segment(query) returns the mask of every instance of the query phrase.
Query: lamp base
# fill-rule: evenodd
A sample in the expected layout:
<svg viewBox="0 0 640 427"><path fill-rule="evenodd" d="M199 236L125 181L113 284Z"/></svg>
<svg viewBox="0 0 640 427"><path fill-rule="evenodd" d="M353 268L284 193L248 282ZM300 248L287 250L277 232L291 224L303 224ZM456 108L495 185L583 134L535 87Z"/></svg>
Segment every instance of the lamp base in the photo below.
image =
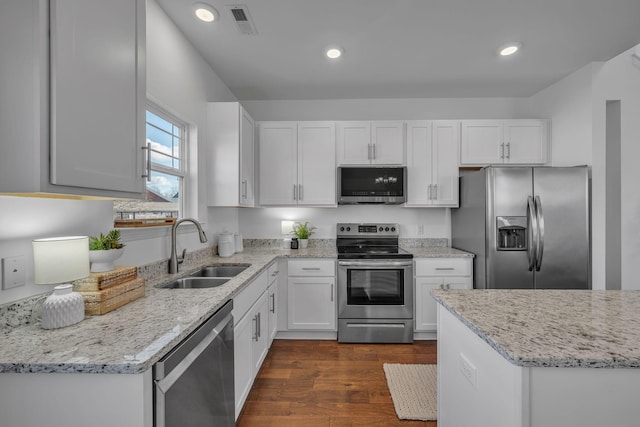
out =
<svg viewBox="0 0 640 427"><path fill-rule="evenodd" d="M65 327L79 322L84 319L84 299L80 293L73 292L73 285L69 284L55 286L53 293L43 302L41 314L41 325L43 329L53 329Z"/></svg>

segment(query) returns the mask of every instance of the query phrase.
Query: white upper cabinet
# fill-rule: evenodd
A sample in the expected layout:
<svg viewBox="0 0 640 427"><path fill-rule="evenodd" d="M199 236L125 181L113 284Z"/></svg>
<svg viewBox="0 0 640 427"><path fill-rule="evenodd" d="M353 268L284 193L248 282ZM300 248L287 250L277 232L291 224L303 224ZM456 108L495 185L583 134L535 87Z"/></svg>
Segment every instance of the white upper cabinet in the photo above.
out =
<svg viewBox="0 0 640 427"><path fill-rule="evenodd" d="M370 164L391 165L401 165L405 164L404 141L404 124L400 121L357 121L353 122L337 122L337 165L366 165Z"/></svg>
<svg viewBox="0 0 640 427"><path fill-rule="evenodd" d="M478 166L492 164L545 164L548 160L548 121L544 120L466 120L461 122L460 165Z"/></svg>
<svg viewBox="0 0 640 427"><path fill-rule="evenodd" d="M407 123L407 199L406 206L423 207L421 206L458 207L458 174L459 121L412 121Z"/></svg>
<svg viewBox="0 0 640 427"><path fill-rule="evenodd" d="M208 104L207 121L208 175L208 206L223 206L232 207L236 206L253 207L255 203L254 188L255 182L254 178L255 128L254 121L245 109L237 102L214 102Z"/></svg>
<svg viewBox="0 0 640 427"><path fill-rule="evenodd" d="M260 205L336 206L335 128L334 122L261 122L259 126L260 190Z"/></svg>
<svg viewBox="0 0 640 427"><path fill-rule="evenodd" d="M16 97L1 97L2 110L14 111L17 121L0 118L4 137L11 137L14 142L7 152L2 148L2 158L10 157L13 163L0 167L0 193L29 193L36 192L109 197L143 198L145 185L143 177L145 154L142 149L145 141L145 0L120 0L107 2L95 0L51 0L47 11L47 2L10 2L2 4L3 41L1 46L4 57L16 58L16 63L3 70L3 79L10 82Z"/></svg>

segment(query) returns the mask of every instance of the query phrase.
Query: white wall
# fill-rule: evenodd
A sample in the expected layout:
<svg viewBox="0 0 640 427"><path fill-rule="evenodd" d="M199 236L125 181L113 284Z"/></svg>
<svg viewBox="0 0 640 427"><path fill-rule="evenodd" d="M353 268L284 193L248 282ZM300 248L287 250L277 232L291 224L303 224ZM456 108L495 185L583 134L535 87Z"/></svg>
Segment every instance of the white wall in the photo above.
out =
<svg viewBox="0 0 640 427"><path fill-rule="evenodd" d="M336 208L274 208L240 209L239 214L240 229L245 238L282 238L280 220L308 221L317 228L312 236L316 238L334 239L336 234L336 223L341 222L387 222L400 224L400 234L402 238L445 238L450 239L450 213L448 209L440 208L405 208L394 206L340 206ZM424 227L424 233L420 234L417 229L420 225Z"/></svg>
<svg viewBox="0 0 640 427"><path fill-rule="evenodd" d="M147 0L147 91L148 97L191 125L193 131L190 137L193 144L189 159L193 174L197 179L193 191L200 195L200 203L194 203L189 214L207 222L205 156L198 156L198 151L205 150L206 128L206 102L211 101L230 101L237 100L216 74L197 52L154 0ZM22 254L26 256L27 276L27 285L0 292L0 304L44 292L53 286L33 286L33 260L31 240L35 238L69 235L94 235L112 228L112 201L86 201L34 198L0 197L0 258ZM159 230L123 230L123 240L126 244L125 253L117 262L121 265L140 265L168 258L170 254L170 237L167 229ZM178 242L180 250L186 247L189 251L213 244L213 238L206 245L200 244L194 227L181 226Z"/></svg>
<svg viewBox="0 0 640 427"><path fill-rule="evenodd" d="M638 190L640 181L640 169L637 162L640 157L640 129L638 125L640 118L640 68L633 65L631 55L634 50L640 54L640 44L603 64L595 74L593 102L594 111L593 122L593 247L594 281L604 288L605 272L604 266L605 256L605 241L604 230L607 219L605 213L607 199L605 190L606 140L606 101L611 100L621 100L621 194L622 198L621 215L622 243L622 289L640 289L640 282L637 278L637 263L640 258L640 191Z"/></svg>

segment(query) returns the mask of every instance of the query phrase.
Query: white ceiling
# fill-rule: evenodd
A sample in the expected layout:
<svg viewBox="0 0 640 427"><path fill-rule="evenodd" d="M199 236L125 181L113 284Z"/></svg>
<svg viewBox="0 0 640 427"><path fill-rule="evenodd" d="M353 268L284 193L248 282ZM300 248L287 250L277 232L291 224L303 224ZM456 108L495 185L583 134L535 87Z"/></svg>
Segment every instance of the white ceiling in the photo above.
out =
<svg viewBox="0 0 640 427"><path fill-rule="evenodd" d="M221 18L212 24L201 23L193 16L192 5L197 0L156 0L237 97L242 100L287 99L477 97L511 97L530 96L592 61L605 61L640 43L640 0L244 0L257 29L257 36L240 35L224 0L203 0L216 8ZM518 40L524 47L515 57L501 58L496 53L499 46ZM324 57L324 48L334 44L342 46L346 52L339 61L331 62Z"/></svg>

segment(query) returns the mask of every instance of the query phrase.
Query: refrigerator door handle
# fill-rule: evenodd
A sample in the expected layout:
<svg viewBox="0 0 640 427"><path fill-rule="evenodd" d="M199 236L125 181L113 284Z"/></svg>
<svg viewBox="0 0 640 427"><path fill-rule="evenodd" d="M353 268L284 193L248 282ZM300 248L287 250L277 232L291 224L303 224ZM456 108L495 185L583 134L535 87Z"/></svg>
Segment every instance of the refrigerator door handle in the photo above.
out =
<svg viewBox="0 0 640 427"><path fill-rule="evenodd" d="M532 272L536 264L536 257L538 242L538 226L536 213L535 204L533 197L529 196L528 199L527 220L528 226L528 237L527 254L529 263L528 270Z"/></svg>
<svg viewBox="0 0 640 427"><path fill-rule="evenodd" d="M542 206L540 197L536 195L535 199L536 219L538 230L538 238L536 250L536 271L540 271L542 263L543 258L544 246L544 218Z"/></svg>

